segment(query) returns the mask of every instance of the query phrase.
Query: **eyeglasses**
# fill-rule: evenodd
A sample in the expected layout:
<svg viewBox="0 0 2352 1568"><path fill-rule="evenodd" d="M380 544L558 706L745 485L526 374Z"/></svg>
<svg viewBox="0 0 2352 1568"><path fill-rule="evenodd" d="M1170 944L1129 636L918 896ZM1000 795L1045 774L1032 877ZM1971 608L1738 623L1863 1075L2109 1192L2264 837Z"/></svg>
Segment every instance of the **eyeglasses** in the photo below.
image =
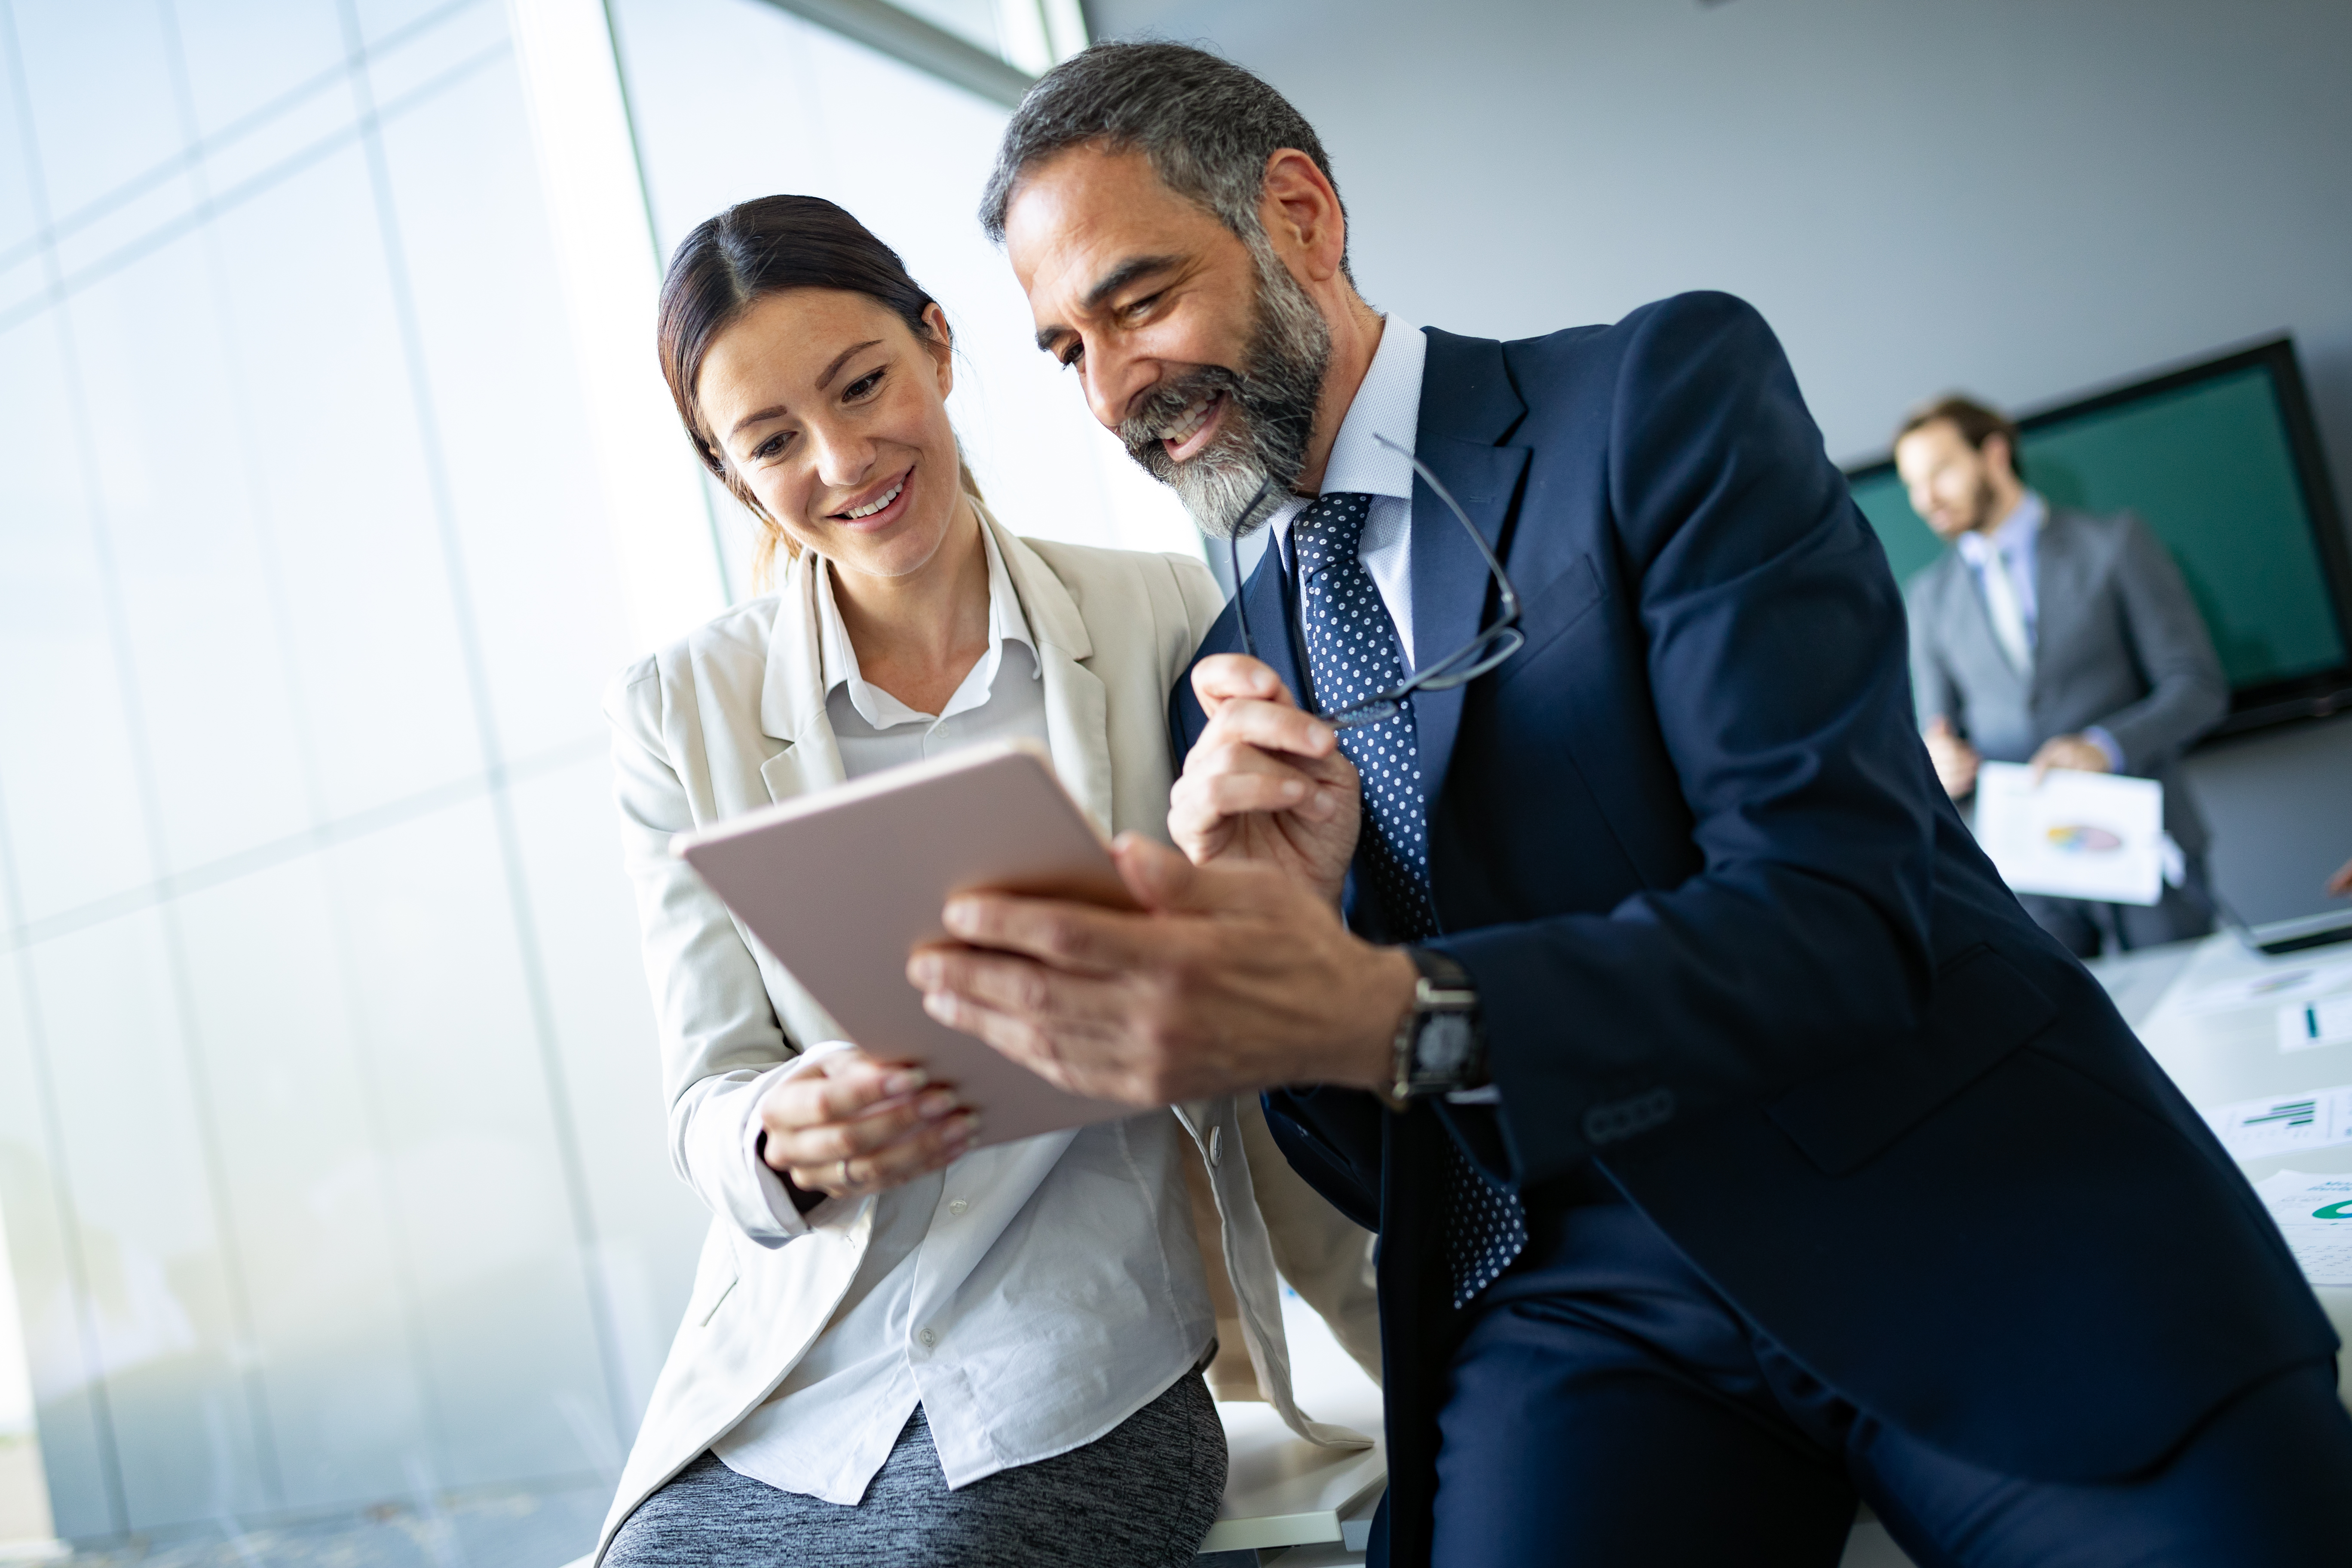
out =
<svg viewBox="0 0 2352 1568"><path fill-rule="evenodd" d="M1479 552L1498 589L1500 613L1496 619L1448 656L1414 672L1400 684L1330 713L1317 715L1336 728L1346 729L1374 723L1396 714L1402 702L1417 690L1439 691L1456 688L1498 667L1524 646L1525 637L1516 625L1520 614L1520 602L1498 558L1452 494L1432 471L1402 446L1375 433L1374 440L1404 458L1460 523ZM1228 535L1229 556L1235 585L1235 610L1244 654L1256 658L1243 596L1238 542L1252 514L1265 497L1272 482L1270 476L1263 481Z"/></svg>

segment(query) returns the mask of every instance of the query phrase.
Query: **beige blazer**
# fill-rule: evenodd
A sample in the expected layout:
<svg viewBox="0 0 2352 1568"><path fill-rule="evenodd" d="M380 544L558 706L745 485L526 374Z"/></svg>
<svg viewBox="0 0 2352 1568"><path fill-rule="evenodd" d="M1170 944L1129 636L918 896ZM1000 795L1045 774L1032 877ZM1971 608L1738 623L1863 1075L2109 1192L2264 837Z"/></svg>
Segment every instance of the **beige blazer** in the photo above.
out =
<svg viewBox="0 0 2352 1568"><path fill-rule="evenodd" d="M817 643L816 575L795 561L780 593L740 606L624 671L608 698L627 868L635 889L658 1023L673 1165L714 1211L688 1309L628 1459L597 1548L598 1559L633 1509L770 1396L816 1338L858 1268L872 1225L870 1200L853 1219L775 1246L772 1217L744 1153L750 1109L799 1047L841 1035L822 1008L667 849L672 835L843 781L845 773L826 715ZM1060 778L1102 828L1166 837L1166 811L1174 773L1164 701L1222 605L1213 580L1197 560L1022 540L983 511L1039 651L1051 754ZM1260 1386L1291 1428L1318 1444L1362 1445L1359 1435L1310 1421L1293 1401L1276 1263L1359 1361L1377 1366L1377 1327L1362 1232L1320 1199L1286 1166L1253 1098L1201 1101L1173 1108L1206 1164L1222 1223L1223 1259Z"/></svg>

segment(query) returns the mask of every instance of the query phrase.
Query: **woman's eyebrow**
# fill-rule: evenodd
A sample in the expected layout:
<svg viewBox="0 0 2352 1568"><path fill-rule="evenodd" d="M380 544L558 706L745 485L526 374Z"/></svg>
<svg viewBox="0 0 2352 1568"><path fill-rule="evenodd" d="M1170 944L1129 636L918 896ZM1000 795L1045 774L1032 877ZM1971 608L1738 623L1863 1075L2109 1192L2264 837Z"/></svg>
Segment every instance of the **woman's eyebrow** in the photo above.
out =
<svg viewBox="0 0 2352 1568"><path fill-rule="evenodd" d="M821 391L825 389L848 360L865 350L877 345L883 341L876 338L851 346L835 358L817 379L815 383L816 388Z"/></svg>
<svg viewBox="0 0 2352 1568"><path fill-rule="evenodd" d="M839 373L845 363L856 354L880 343L883 340L876 339L857 343L845 350L831 362L815 382L816 390L824 390ZM747 415L736 422L727 433L730 437L743 431L749 426L782 416L789 412L788 405L776 405Z"/></svg>

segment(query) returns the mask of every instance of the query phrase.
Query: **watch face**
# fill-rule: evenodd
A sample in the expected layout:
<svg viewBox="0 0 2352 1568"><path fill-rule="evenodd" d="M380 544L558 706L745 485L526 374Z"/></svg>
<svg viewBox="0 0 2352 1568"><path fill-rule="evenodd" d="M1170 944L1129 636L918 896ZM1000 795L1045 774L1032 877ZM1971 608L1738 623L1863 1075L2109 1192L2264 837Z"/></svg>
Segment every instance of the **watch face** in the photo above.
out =
<svg viewBox="0 0 2352 1568"><path fill-rule="evenodd" d="M1424 1018L1415 1039L1414 1068L1416 1077L1456 1080L1465 1073L1475 1043L1470 1018L1459 1013L1431 1014Z"/></svg>

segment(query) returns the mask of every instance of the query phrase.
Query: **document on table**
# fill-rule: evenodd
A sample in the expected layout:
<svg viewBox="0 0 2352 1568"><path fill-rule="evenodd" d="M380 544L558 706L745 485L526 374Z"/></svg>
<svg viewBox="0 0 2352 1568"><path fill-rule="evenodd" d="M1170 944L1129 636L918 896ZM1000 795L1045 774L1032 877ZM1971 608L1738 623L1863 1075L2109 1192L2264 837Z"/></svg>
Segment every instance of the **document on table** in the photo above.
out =
<svg viewBox="0 0 2352 1568"><path fill-rule="evenodd" d="M2315 1175L2283 1170L2255 1185L2311 1285L2352 1287L2352 1173Z"/></svg>
<svg viewBox="0 0 2352 1568"><path fill-rule="evenodd" d="M2019 892L2152 906L2160 900L2165 861L2161 784L2150 780L2060 769L2050 770L2036 784L2031 767L1988 762L1978 772L1974 826L1978 839L2010 888Z"/></svg>
<svg viewBox="0 0 2352 1568"><path fill-rule="evenodd" d="M2352 1143L2352 1084L2200 1109L2200 1112L2231 1157L2240 1161Z"/></svg>
<svg viewBox="0 0 2352 1568"><path fill-rule="evenodd" d="M2278 1010L2277 1026L2280 1050L2290 1052L2352 1043L2352 994L2339 994L2288 1004Z"/></svg>

